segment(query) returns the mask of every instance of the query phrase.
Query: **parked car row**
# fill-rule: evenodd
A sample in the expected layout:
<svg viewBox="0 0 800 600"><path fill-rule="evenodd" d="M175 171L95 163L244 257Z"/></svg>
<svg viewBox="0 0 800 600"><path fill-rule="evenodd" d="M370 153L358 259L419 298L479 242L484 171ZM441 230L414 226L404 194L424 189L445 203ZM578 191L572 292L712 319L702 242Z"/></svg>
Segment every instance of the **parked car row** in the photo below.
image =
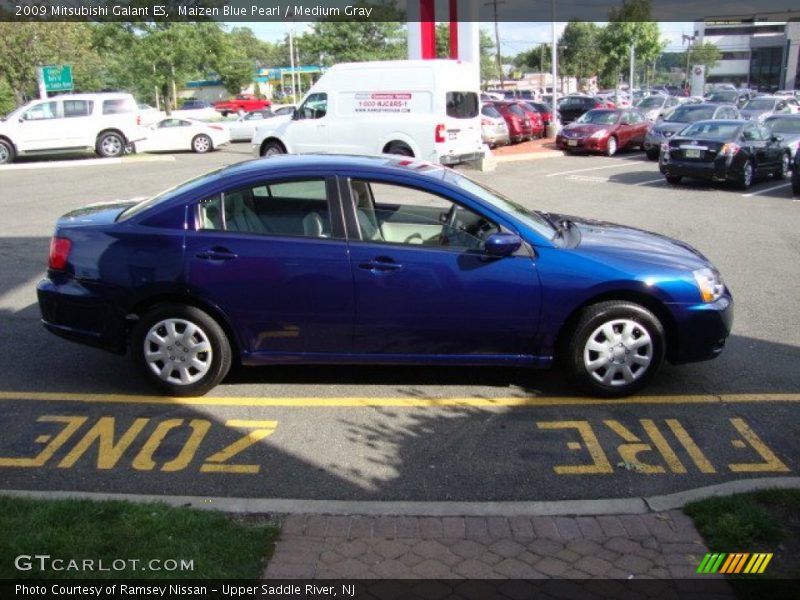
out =
<svg viewBox="0 0 800 600"><path fill-rule="evenodd" d="M526 100L494 100L484 95L482 99L481 117L482 137L484 143L492 147L521 142L542 137L553 118L551 107L543 103Z"/></svg>

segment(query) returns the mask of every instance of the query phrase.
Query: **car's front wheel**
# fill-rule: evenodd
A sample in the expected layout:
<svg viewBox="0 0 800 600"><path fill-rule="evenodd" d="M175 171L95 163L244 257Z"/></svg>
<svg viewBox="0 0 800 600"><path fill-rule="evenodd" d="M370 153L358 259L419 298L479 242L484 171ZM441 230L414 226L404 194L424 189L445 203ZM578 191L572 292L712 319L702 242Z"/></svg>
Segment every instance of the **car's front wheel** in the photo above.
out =
<svg viewBox="0 0 800 600"><path fill-rule="evenodd" d="M285 149L278 141L272 140L267 142L262 146L261 151L261 156L266 157L284 154L287 154Z"/></svg>
<svg viewBox="0 0 800 600"><path fill-rule="evenodd" d="M618 145L617 140L613 135L607 141L606 153L605 151L606 156L611 157L615 155L618 149Z"/></svg>
<svg viewBox="0 0 800 600"><path fill-rule="evenodd" d="M782 180L788 177L791 171L791 156L787 153L783 153L782 156L780 166L775 173L775 177Z"/></svg>
<svg viewBox="0 0 800 600"><path fill-rule="evenodd" d="M651 311L638 304L622 301L608 301L589 306L580 317L568 345L567 356L572 373L582 387L595 395L607 397L619 397L634 393L648 383L661 366L665 353L665 333L661 322Z"/></svg>
<svg viewBox="0 0 800 600"><path fill-rule="evenodd" d="M216 386L228 373L232 360L230 344L226 334L219 324L205 312L195 307L176 304L167 304L155 308L143 315L132 332L132 355L148 380L167 393L174 396L202 396Z"/></svg>
<svg viewBox="0 0 800 600"><path fill-rule="evenodd" d="M753 163L749 161L744 165L740 174L736 182L737 186L740 190L747 190L751 186L753 181L754 173Z"/></svg>

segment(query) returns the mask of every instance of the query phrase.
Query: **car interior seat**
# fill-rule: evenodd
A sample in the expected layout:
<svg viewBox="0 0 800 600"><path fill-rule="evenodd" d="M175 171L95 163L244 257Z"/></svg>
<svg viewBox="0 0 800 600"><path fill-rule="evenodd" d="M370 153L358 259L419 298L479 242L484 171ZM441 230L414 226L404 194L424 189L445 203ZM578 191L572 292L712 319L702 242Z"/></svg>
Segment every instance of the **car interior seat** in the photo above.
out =
<svg viewBox="0 0 800 600"><path fill-rule="evenodd" d="M357 217L363 240L383 240L384 238L377 219L374 208L371 203L369 193L366 182L358 181L353 181L351 187L353 194Z"/></svg>
<svg viewBox="0 0 800 600"><path fill-rule="evenodd" d="M225 210L227 229L231 231L235 231L251 233L269 233L263 222L258 216L252 206L253 203L248 190L229 194L225 196Z"/></svg>

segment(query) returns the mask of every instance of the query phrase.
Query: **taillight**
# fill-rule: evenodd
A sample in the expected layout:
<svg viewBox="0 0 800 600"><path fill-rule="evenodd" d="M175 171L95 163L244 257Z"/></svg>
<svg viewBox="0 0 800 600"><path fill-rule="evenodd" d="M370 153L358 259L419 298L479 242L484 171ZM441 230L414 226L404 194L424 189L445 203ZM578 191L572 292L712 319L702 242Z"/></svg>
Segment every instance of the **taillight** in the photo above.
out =
<svg viewBox="0 0 800 600"><path fill-rule="evenodd" d="M719 155L722 156L733 156L737 154L741 148L738 144L732 143L727 143L722 146Z"/></svg>
<svg viewBox="0 0 800 600"><path fill-rule="evenodd" d="M435 128L435 143L441 143L445 142L445 124L437 124Z"/></svg>
<svg viewBox="0 0 800 600"><path fill-rule="evenodd" d="M491 126L493 123L489 119L483 118L481 120L481 125L484 126Z"/></svg>
<svg viewBox="0 0 800 600"><path fill-rule="evenodd" d="M53 237L51 240L48 264L48 268L55 270L65 270L72 244L71 240L65 238Z"/></svg>
<svg viewBox="0 0 800 600"><path fill-rule="evenodd" d="M136 119L137 126L141 126L142 122L141 119L141 115L137 115L137 121Z"/></svg>

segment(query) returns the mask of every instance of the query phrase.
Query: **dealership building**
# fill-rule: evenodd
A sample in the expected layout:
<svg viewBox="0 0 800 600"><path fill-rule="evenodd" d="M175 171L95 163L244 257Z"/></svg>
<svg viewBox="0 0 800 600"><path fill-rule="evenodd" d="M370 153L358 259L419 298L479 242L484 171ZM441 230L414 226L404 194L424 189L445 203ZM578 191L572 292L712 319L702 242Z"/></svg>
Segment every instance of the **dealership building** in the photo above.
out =
<svg viewBox="0 0 800 600"><path fill-rule="evenodd" d="M800 62L797 57L800 52L800 21L778 22L760 20L756 17L748 19L737 18L711 17L695 23L695 43L711 42L718 47L722 55L720 61L706 76L706 83L731 83L741 87L747 87L767 91L782 89L800 89Z"/></svg>

